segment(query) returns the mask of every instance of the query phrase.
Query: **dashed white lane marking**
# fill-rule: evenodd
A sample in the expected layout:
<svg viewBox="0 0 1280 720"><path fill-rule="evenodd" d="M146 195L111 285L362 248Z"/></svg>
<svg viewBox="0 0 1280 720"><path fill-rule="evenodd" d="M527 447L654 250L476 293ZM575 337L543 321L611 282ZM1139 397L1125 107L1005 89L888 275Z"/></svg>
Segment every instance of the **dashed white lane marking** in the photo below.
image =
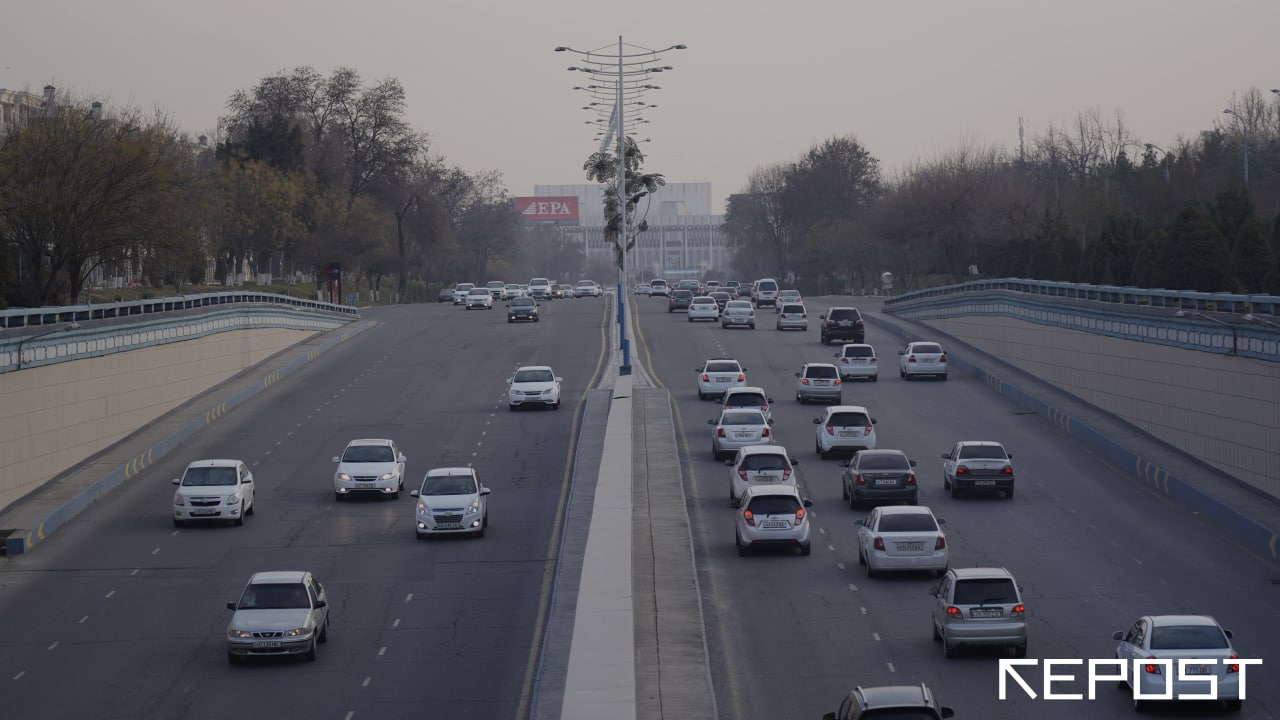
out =
<svg viewBox="0 0 1280 720"><path fill-rule="evenodd" d="M478 454L477 452L473 452L472 455L472 457L476 457Z"/></svg>
<svg viewBox="0 0 1280 720"><path fill-rule="evenodd" d="M825 528L820 527L818 531L822 534L826 534L826 532Z"/></svg>
<svg viewBox="0 0 1280 720"><path fill-rule="evenodd" d="M487 435L487 431L482 431L482 437Z"/></svg>
<svg viewBox="0 0 1280 720"><path fill-rule="evenodd" d="M868 611L866 607L860 607L859 609L861 614L863 615L867 615Z"/></svg>
<svg viewBox="0 0 1280 720"><path fill-rule="evenodd" d="M361 687L368 687L371 681L371 676L367 676L362 683Z"/></svg>
<svg viewBox="0 0 1280 720"><path fill-rule="evenodd" d="M265 451L264 455L270 455L272 451L270 450L266 451Z"/></svg>
<svg viewBox="0 0 1280 720"><path fill-rule="evenodd" d="M857 585L853 583L849 583L849 589L854 592L858 592L858 588Z"/></svg>
<svg viewBox="0 0 1280 720"><path fill-rule="evenodd" d="M387 648L386 646L382 646L379 651L378 653L378 657L382 657L385 655Z"/></svg>
<svg viewBox="0 0 1280 720"><path fill-rule="evenodd" d="M482 442L479 442L479 440L476 444L477 447L482 446Z"/></svg>
<svg viewBox="0 0 1280 720"><path fill-rule="evenodd" d="M301 427L302 425L302 423L298 423L297 422L296 427ZM309 420L309 417L308 418Z"/></svg>
<svg viewBox="0 0 1280 720"><path fill-rule="evenodd" d="M873 633L873 636L874 640L878 642L881 641L881 636L877 633Z"/></svg>
<svg viewBox="0 0 1280 720"><path fill-rule="evenodd" d="M1136 563L1140 565L1144 564L1141 560L1136 557L1133 557L1132 560Z"/></svg>
<svg viewBox="0 0 1280 720"><path fill-rule="evenodd" d="M116 591L113 589L108 592L105 596L105 598L109 599L110 598L114 595Z"/></svg>
<svg viewBox="0 0 1280 720"><path fill-rule="evenodd" d="M86 622L89 618L89 616L87 615L81 618L78 622L78 624L82 624Z"/></svg>
<svg viewBox="0 0 1280 720"><path fill-rule="evenodd" d="M259 465L259 461L254 461L251 465L252 467L256 467Z"/></svg>
<svg viewBox="0 0 1280 720"><path fill-rule="evenodd" d="M130 574L130 576L136 576L139 571L138 567L137 569L136 567Z"/></svg>
<svg viewBox="0 0 1280 720"><path fill-rule="evenodd" d="M401 622L399 618L396 618L393 622L392 627L393 629L398 627L400 623Z"/></svg>
<svg viewBox="0 0 1280 720"><path fill-rule="evenodd" d="M14 677L13 675L13 680L16 681L23 677L25 675L25 671L19 671Z"/></svg>
<svg viewBox="0 0 1280 720"><path fill-rule="evenodd" d="M282 441L277 441L276 444L277 447L281 445L282 443Z"/></svg>
<svg viewBox="0 0 1280 720"><path fill-rule="evenodd" d="M289 431L286 433L288 437L293 435L293 431Z"/></svg>
<svg viewBox="0 0 1280 720"><path fill-rule="evenodd" d="M892 662L886 662L887 666L890 673L892 673L896 672L895 668Z"/></svg>
<svg viewBox="0 0 1280 720"><path fill-rule="evenodd" d="M47 649L50 651L54 650L58 645L58 641L54 641Z"/></svg>
<svg viewBox="0 0 1280 720"><path fill-rule="evenodd" d="M835 550L835 549L834 545L828 545L828 550L834 552Z"/></svg>
<svg viewBox="0 0 1280 720"><path fill-rule="evenodd" d="M411 601L413 597L413 593L408 593L405 598L405 603L407 603Z"/></svg>
<svg viewBox="0 0 1280 720"><path fill-rule="evenodd" d="M177 530L175 530L171 533L171 537L176 537L179 533L181 531Z"/></svg>
<svg viewBox="0 0 1280 720"><path fill-rule="evenodd" d="M837 565L838 569L842 570L846 570L844 563L840 561Z"/></svg>
<svg viewBox="0 0 1280 720"><path fill-rule="evenodd" d="M351 720L354 716L354 711L348 711L346 715L344 720Z"/></svg>
<svg viewBox="0 0 1280 720"><path fill-rule="evenodd" d="M157 547L151 553L153 556L158 554L161 548Z"/></svg>

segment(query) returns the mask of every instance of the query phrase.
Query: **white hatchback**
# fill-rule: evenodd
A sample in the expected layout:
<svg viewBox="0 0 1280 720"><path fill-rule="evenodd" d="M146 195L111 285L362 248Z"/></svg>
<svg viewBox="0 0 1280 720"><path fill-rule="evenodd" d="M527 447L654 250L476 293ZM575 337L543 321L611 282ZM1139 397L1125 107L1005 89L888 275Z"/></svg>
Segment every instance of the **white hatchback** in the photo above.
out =
<svg viewBox="0 0 1280 720"><path fill-rule="evenodd" d="M746 370L735 360L731 358L713 358L706 361L703 367L694 369L698 374L697 386L699 399L716 398L722 398L727 389L745 386L746 382L745 374Z"/></svg>
<svg viewBox="0 0 1280 720"><path fill-rule="evenodd" d="M556 375L550 366L525 366L517 369L513 376L507 379L509 409L514 411L521 407L531 405L539 405L558 410L560 406L562 378Z"/></svg>
<svg viewBox="0 0 1280 720"><path fill-rule="evenodd" d="M392 499L398 498L404 484L405 467L407 460L394 441L387 439L356 439L349 443L341 456L332 457L337 466L334 477L335 499L340 501L353 494L373 494L390 495Z"/></svg>
<svg viewBox="0 0 1280 720"><path fill-rule="evenodd" d="M418 540L434 534L470 534L476 537L483 537L487 524L487 497L491 490L481 484L474 469L470 467L433 468L427 472L420 489L411 491L411 495L418 498L415 510L415 530Z"/></svg>
<svg viewBox="0 0 1280 720"><path fill-rule="evenodd" d="M739 556L745 556L752 550L764 547L798 548L802 556L810 555L810 523L805 509L812 505L811 501L802 498L796 486L756 485L745 489L741 503L742 509L738 514L735 524L735 542Z"/></svg>
<svg viewBox="0 0 1280 720"><path fill-rule="evenodd" d="M945 381L948 375L947 354L937 342L914 342L906 345L904 349L899 351L900 377L907 379L917 376L931 375Z"/></svg>
<svg viewBox="0 0 1280 720"><path fill-rule="evenodd" d="M865 406L837 405L826 408L820 416L812 421L816 426L815 433L815 450L821 459L825 459L837 452L855 453L864 450L874 450L878 446L875 430L876 419L871 417Z"/></svg>
<svg viewBox="0 0 1280 720"><path fill-rule="evenodd" d="M873 346L868 344L844 344L835 355L842 379L867 378L873 382L878 380L878 360Z"/></svg>
<svg viewBox="0 0 1280 720"><path fill-rule="evenodd" d="M245 516L254 514L256 508L253 475L242 461L229 459L197 460L189 464L181 478L173 478L172 483L178 486L173 499L173 521L175 526L182 527L188 521L213 520L231 520L237 525L242 525Z"/></svg>
<svg viewBox="0 0 1280 720"><path fill-rule="evenodd" d="M949 566L949 550L945 535L940 527L945 521L935 518L930 508L923 506L887 506L874 508L866 518L855 521L858 526L859 563L865 566L868 577L874 577L883 571L931 571L940 576L946 573Z"/></svg>
<svg viewBox="0 0 1280 720"><path fill-rule="evenodd" d="M725 461L725 465L730 467L729 499L734 507L739 507L745 490L749 487L762 484L796 486L798 481L794 468L800 461L792 458L784 447L777 445L755 445L740 448L733 459Z"/></svg>

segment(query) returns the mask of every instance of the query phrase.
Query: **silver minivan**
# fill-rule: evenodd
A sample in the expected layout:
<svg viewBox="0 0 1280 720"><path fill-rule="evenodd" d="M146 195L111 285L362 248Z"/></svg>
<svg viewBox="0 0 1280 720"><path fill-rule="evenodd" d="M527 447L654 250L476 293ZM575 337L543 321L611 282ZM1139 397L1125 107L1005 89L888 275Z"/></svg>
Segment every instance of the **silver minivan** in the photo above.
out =
<svg viewBox="0 0 1280 720"><path fill-rule="evenodd" d="M1021 588L1006 568L951 568L943 577L938 586L929 592L935 599L932 613L933 639L942 643L945 657L952 658L960 647L992 646L1013 648L1016 657L1026 657L1028 643L1027 634L1026 611L1021 595Z"/></svg>

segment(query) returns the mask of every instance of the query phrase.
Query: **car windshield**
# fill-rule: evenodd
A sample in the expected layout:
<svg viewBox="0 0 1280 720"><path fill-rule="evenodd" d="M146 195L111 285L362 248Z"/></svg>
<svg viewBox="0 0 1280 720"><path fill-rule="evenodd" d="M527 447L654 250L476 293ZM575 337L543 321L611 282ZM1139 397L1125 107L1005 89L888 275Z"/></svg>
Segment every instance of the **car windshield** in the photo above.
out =
<svg viewBox="0 0 1280 720"><path fill-rule="evenodd" d="M857 319L857 310L853 309L832 309L828 315L828 319L836 321L849 320Z"/></svg>
<svg viewBox="0 0 1280 720"><path fill-rule="evenodd" d="M311 605L307 590L302 583L290 583L288 584L252 584L247 587L238 605L238 609L309 609Z"/></svg>
<svg viewBox="0 0 1280 720"><path fill-rule="evenodd" d="M920 354L941 354L942 350L940 346L936 344L917 344L913 346L912 352Z"/></svg>
<svg viewBox="0 0 1280 720"><path fill-rule="evenodd" d="M535 304L532 299L520 297L522 298L514 298L509 304L513 307L533 307Z"/></svg>
<svg viewBox="0 0 1280 720"><path fill-rule="evenodd" d="M865 346L856 346L852 347L846 347L844 350L844 357L850 358L859 357L873 357L874 355L872 348Z"/></svg>
<svg viewBox="0 0 1280 720"><path fill-rule="evenodd" d="M730 294L727 292L717 292L712 294L712 298L717 301L725 301L727 302L730 298Z"/></svg>
<svg viewBox="0 0 1280 720"><path fill-rule="evenodd" d="M1167 626L1163 627L1154 627L1151 634L1150 649L1155 650L1194 649L1227 649L1229 645L1223 632L1217 626Z"/></svg>
<svg viewBox="0 0 1280 720"><path fill-rule="evenodd" d="M495 289L502 289L505 285L501 282L488 282L488 288Z"/></svg>
<svg viewBox="0 0 1280 720"><path fill-rule="evenodd" d="M969 605L997 603L1017 603L1016 589L1012 580L1008 578L957 579L954 591L953 604L960 605Z"/></svg>
<svg viewBox="0 0 1280 720"><path fill-rule="evenodd" d="M809 366L804 377L811 378L836 378L838 375L836 368L833 366Z"/></svg>
<svg viewBox="0 0 1280 720"><path fill-rule="evenodd" d="M722 416L719 424L725 426L763 426L765 422L763 414L757 411L749 412L726 412Z"/></svg>
<svg viewBox="0 0 1280 720"><path fill-rule="evenodd" d="M395 458L391 446L381 445L358 445L348 447L342 457L342 462L351 463L375 463L394 462Z"/></svg>
<svg viewBox="0 0 1280 720"><path fill-rule="evenodd" d="M476 484L474 478L469 475L452 475L448 476L430 476L425 478L420 494L426 496L471 494L476 492Z"/></svg>
<svg viewBox="0 0 1280 720"><path fill-rule="evenodd" d="M744 458L741 468L750 471L775 471L787 469L788 464L784 456L776 453L761 453L757 454L748 455Z"/></svg>
<svg viewBox="0 0 1280 720"><path fill-rule="evenodd" d="M860 453L856 459L855 464L859 470L896 470L907 471L911 469L908 459L904 456L896 453Z"/></svg>
<svg viewBox="0 0 1280 720"><path fill-rule="evenodd" d="M484 295L485 296L489 295L487 289L478 287L470 289L468 292L469 295L480 296Z"/></svg>
<svg viewBox="0 0 1280 720"><path fill-rule="evenodd" d="M517 372L514 377L514 383L554 382L554 375L552 371L545 369L538 369L536 370L522 370Z"/></svg>
<svg viewBox="0 0 1280 720"><path fill-rule="evenodd" d="M758 291L767 292L777 292L777 287L776 283L772 282L762 282L757 286Z"/></svg>
<svg viewBox="0 0 1280 720"><path fill-rule="evenodd" d="M515 284L509 284L504 287L509 290L517 290L519 289L519 285Z"/></svg>
<svg viewBox="0 0 1280 720"><path fill-rule="evenodd" d="M467 283L469 284L459 284L455 289L460 292L468 292L475 285Z"/></svg>
<svg viewBox="0 0 1280 720"><path fill-rule="evenodd" d="M1006 453L1002 447L997 445L978 445L974 446L961 446L959 457L961 459L998 459L1002 460L1007 459Z"/></svg>
<svg viewBox="0 0 1280 720"><path fill-rule="evenodd" d="M593 287L594 283L587 281L577 282L578 287Z"/></svg>
<svg viewBox="0 0 1280 720"><path fill-rule="evenodd" d="M705 372L710 373L735 373L740 372L740 366L735 362L709 362L706 367Z"/></svg>
<svg viewBox="0 0 1280 720"><path fill-rule="evenodd" d="M881 516L878 527L878 532L935 532L939 529L932 515L921 513L911 513L909 514L887 514Z"/></svg>
<svg viewBox="0 0 1280 720"><path fill-rule="evenodd" d="M186 472L182 482L182 486L228 486L238 484L238 473L235 467L204 467L202 468L189 468Z"/></svg>
<svg viewBox="0 0 1280 720"><path fill-rule="evenodd" d="M867 416L865 414L857 412L838 412L831 415L826 423L835 427L859 427L869 424Z"/></svg>
<svg viewBox="0 0 1280 720"><path fill-rule="evenodd" d="M748 506L750 512L757 515L780 514L793 514L802 506L794 497L786 496L761 496L751 500Z"/></svg>
<svg viewBox="0 0 1280 720"><path fill-rule="evenodd" d="M869 720L935 720L939 715L931 709L925 707L915 708L899 708L870 709L863 712L860 717Z"/></svg>
<svg viewBox="0 0 1280 720"><path fill-rule="evenodd" d="M726 400L726 407L761 407L767 405L766 398L756 393L735 393Z"/></svg>

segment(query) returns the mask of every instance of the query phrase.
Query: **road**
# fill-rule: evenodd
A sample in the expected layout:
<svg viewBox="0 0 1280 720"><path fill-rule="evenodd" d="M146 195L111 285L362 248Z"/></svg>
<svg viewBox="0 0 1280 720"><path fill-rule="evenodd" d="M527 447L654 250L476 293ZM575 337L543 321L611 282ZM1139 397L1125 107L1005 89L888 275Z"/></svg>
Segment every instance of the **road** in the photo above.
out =
<svg viewBox="0 0 1280 720"><path fill-rule="evenodd" d="M34 552L12 558L0 579L0 715L12 718L241 718L245 717L372 718L424 717L515 718L526 711L579 411L603 364L606 311L601 300L543 302L543 321L509 326L500 304L493 312L441 305L392 307L365 314L383 324L332 351L231 414L99 504ZM333 501L331 458L357 437L394 437L408 457L409 488L433 466L473 463L492 492L487 537L414 541L412 498ZM250 573L270 569L309 569L326 585L332 605L331 638L315 663L266 660L231 667L225 653L226 602L236 599ZM260 509L242 526L173 528L170 518L173 479L191 459L236 456L253 466ZM565 378L562 410L507 412L505 378L523 364L550 364Z"/></svg>
<svg viewBox="0 0 1280 720"><path fill-rule="evenodd" d="M722 717L736 719L819 718L856 685L927 683L961 717L1028 720L1129 718L1134 713L1126 694L1105 683L1093 702L1029 700L1010 682L1009 700L998 701L998 652L972 653L948 661L932 638L928 618L934 577L920 574L869 580L857 562L855 513L841 501L838 462L819 460L813 450L813 424L820 406L798 404L794 398L794 374L804 362L831 362L837 347L820 345L816 322L828 303L811 299L809 332L776 332L771 309L762 310L755 331L687 322L684 313L667 314L663 299L638 297L639 355L658 381L672 389L684 464L715 686ZM1015 574L1024 589L1029 621L1030 658L1112 658L1115 644L1110 635L1144 614L1210 613L1233 631L1241 656L1280 662L1280 584L1265 564L1090 455L1039 418L1023 415L982 383L955 373L947 383L897 378L897 339L870 325L867 336L881 357L881 380L846 384L843 402L868 406L876 420L880 447L901 449L918 462L922 501L945 519L953 566L1005 566ZM748 383L765 387L773 396L776 437L802 460L797 469L815 524L812 555L775 554L738 558L733 543L733 512L726 499L729 468L711 460L708 419L717 416L717 405L696 399L695 369L711 356L736 357L748 370ZM1017 497L948 497L942 493L941 455L960 439L998 439L1015 455ZM1243 718L1280 718L1280 694L1265 666L1251 675ZM1083 681L1054 684L1054 692L1088 692ZM1037 693L1042 690L1040 671L1025 672ZM1202 715L1196 710L1174 709L1174 716Z"/></svg>

